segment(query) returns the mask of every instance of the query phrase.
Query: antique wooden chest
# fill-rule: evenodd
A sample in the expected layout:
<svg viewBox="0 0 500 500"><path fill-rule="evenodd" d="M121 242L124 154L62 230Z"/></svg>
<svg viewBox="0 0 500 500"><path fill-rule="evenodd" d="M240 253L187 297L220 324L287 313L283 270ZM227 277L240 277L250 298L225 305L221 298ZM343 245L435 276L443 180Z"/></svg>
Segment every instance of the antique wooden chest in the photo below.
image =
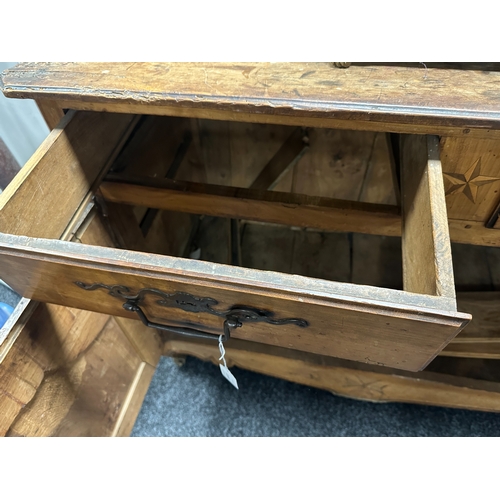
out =
<svg viewBox="0 0 500 500"><path fill-rule="evenodd" d="M500 260L495 250L500 244L500 109L494 94L500 81L497 71L370 65L335 68L332 64L38 63L18 65L2 74L2 90L6 97L35 99L53 131L0 197L0 277L24 297L0 336L5 400L8 416L1 431L15 435L125 435L130 430L160 355L192 355L217 361L219 340L224 340L229 363L363 399L408 401L496 411L500 408L499 382L494 377L500 343L496 283L500 283ZM451 243L483 248L493 282L483 290L480 281L457 300ZM51 428L34 426L41 408L51 407L52 388L61 386L62 404ZM80 389L70 391L54 369ZM109 365L113 373L107 378L98 371ZM31 377L29 391L18 382ZM18 373L21 358L27 373Z"/></svg>

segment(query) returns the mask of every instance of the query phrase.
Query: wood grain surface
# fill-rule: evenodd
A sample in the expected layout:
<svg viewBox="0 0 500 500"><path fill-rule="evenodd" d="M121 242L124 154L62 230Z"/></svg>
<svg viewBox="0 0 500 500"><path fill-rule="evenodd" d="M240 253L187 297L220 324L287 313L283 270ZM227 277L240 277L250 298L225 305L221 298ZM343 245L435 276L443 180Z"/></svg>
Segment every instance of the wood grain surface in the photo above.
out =
<svg viewBox="0 0 500 500"><path fill-rule="evenodd" d="M60 107L151 114L175 114L191 117L244 121L260 120L284 122L296 125L313 126L308 120L320 126L336 127L344 121L344 128L413 133L476 133L485 137L491 129L500 129L500 107L496 98L500 74L495 72L385 66L354 66L338 71L328 63L23 63L3 72L1 86L6 96L60 101Z"/></svg>
<svg viewBox="0 0 500 500"><path fill-rule="evenodd" d="M52 130L57 127L59 123L64 116L64 110L58 105L56 101L47 100L43 100L37 101L37 105L46 123L50 130Z"/></svg>
<svg viewBox="0 0 500 500"><path fill-rule="evenodd" d="M496 140L487 140L468 138L441 138L441 155L448 216L451 218L486 222L500 202L500 142Z"/></svg>
<svg viewBox="0 0 500 500"><path fill-rule="evenodd" d="M401 140L401 182L403 222L402 228L403 276L404 290L453 298L455 294L451 251L440 158L438 138L433 136L404 136Z"/></svg>
<svg viewBox="0 0 500 500"><path fill-rule="evenodd" d="M0 196L0 231L14 234L22 234L27 236L60 238L68 224L112 154L134 117L129 115L70 112L51 133L3 192Z"/></svg>
<svg viewBox="0 0 500 500"><path fill-rule="evenodd" d="M203 215L238 218L256 221L279 223L287 225L348 232L353 231L374 234L400 235L401 231L400 209L392 205L383 205L333 199L315 196L267 191L166 180L149 180L143 177L109 177L107 181L103 182L100 189L105 199L111 202Z"/></svg>
<svg viewBox="0 0 500 500"><path fill-rule="evenodd" d="M307 146L303 139L305 134L301 128L296 128L282 145L278 151L263 168L250 186L250 189L265 190L269 190L273 189L280 179L285 173L307 150Z"/></svg>
<svg viewBox="0 0 500 500"><path fill-rule="evenodd" d="M105 318L106 322L103 328L87 327L87 331L80 334L98 334L86 350L82 350L72 362L59 358L60 368L47 373L31 404L22 411L9 430L8 435L13 436L102 436L111 435L123 404L141 361L131 345L111 318L104 315L96 315Z"/></svg>
<svg viewBox="0 0 500 500"><path fill-rule="evenodd" d="M100 179L108 171L132 129L137 118L130 115L123 116L106 114L98 115L91 113L70 112L66 114L0 196L0 231L12 234L41 235L50 238L70 240L82 220L94 194ZM36 306L23 298L0 331L0 361L4 357L23 328Z"/></svg>
<svg viewBox="0 0 500 500"><path fill-rule="evenodd" d="M0 403L2 410L0 421L0 435L5 435L18 414L28 405L35 395L45 376L45 372L58 370L64 365L73 363L92 343L109 318L100 314L57 306L41 304L35 311L0 366ZM33 432L41 432L47 426L52 428L54 421L60 422L65 415L56 410L57 415L45 422L34 422Z"/></svg>

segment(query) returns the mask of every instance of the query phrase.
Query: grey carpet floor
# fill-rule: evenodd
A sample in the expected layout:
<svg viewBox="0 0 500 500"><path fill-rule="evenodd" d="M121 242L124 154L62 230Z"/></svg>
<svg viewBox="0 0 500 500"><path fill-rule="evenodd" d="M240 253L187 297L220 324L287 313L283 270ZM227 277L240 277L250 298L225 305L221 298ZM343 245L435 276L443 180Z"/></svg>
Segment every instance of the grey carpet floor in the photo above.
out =
<svg viewBox="0 0 500 500"><path fill-rule="evenodd" d="M187 358L186 364L179 369L170 358L162 358L133 429L132 436L229 436L304 436L308 437L341 436L481 436L500 437L500 415L495 414L398 403L368 403L335 396L328 392L315 389L235 368L230 369L238 380L240 391L235 390L221 375L218 366L192 358Z"/></svg>

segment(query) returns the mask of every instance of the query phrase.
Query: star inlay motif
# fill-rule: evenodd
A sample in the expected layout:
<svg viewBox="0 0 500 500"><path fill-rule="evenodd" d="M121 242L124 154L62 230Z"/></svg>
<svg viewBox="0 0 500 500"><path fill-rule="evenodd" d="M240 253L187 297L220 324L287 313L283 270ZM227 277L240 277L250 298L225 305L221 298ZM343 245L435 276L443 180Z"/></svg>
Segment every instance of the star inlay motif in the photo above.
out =
<svg viewBox="0 0 500 500"><path fill-rule="evenodd" d="M476 203L477 194L479 186L495 182L500 180L499 178L481 175L481 157L463 174L442 172L443 174L451 183L450 188L446 191L446 195L462 192L472 203Z"/></svg>

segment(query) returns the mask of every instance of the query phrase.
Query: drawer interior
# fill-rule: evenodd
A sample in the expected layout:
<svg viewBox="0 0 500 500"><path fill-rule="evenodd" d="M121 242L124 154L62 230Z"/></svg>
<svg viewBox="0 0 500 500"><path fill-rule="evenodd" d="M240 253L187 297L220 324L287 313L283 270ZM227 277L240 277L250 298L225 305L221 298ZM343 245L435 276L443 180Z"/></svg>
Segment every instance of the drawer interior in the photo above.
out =
<svg viewBox="0 0 500 500"><path fill-rule="evenodd" d="M412 370L422 369L466 324L470 316L456 312L453 278L442 187L429 181L428 139L408 137L406 163L415 163L407 172L405 193L410 193L401 257L393 262L395 267L403 263L402 284L389 280L382 287L364 286L369 277L359 272L359 285L353 284L352 253L353 236L381 235L388 239L402 234L398 160L394 158L390 138L384 134L164 117L142 117L101 183L95 200L115 246L133 251L129 252L5 235L0 243L2 277L24 296L55 303L137 318L136 314L123 309L123 300L109 294L115 286L127 287L135 295L145 288L215 299L219 312L241 306L268 313L279 319L307 318L308 327L255 322L233 330L236 338ZM171 308L166 312L150 297L144 298L144 307L152 321L201 328L215 335L221 331L221 316ZM416 204L420 214L412 219L412 204Z"/></svg>
<svg viewBox="0 0 500 500"><path fill-rule="evenodd" d="M140 126L102 184L101 191L111 209L127 213L139 226L150 251L158 253L264 270L276 271L336 281L385 286L402 290L402 268L400 238L392 236L374 237L362 234L310 228L315 221L314 214L300 226L254 220L259 208L254 211L252 220L202 214L202 210L221 210L212 201L199 208L199 215L182 201L168 201L175 210L161 210L113 201L119 184L118 197L125 181L159 187L166 180L196 184L199 189L221 187L247 189L254 185L262 171L271 163L274 169L268 169L268 176L261 175L257 196L267 194L275 197L293 195L308 197L315 203L319 198L364 204L363 208L374 210L375 205L388 212L396 234L400 230L399 187L389 136L383 133L322 129L306 129L285 126L148 116L142 118ZM359 248L369 246L369 242L382 240L378 263L369 255L381 280L351 267L350 256L353 250L354 239ZM300 223L293 214L284 216L284 221ZM142 249L130 242L120 245L130 249ZM396 259L389 265L385 255L386 250ZM179 204L192 213L176 211ZM274 217L269 209L261 218ZM314 259L319 253L322 260L314 266ZM368 231L377 232L376 226Z"/></svg>
<svg viewBox="0 0 500 500"><path fill-rule="evenodd" d="M158 245L155 252L259 269L277 271L344 282L367 284L403 289L402 254L395 249L401 241L400 151L399 136L359 131L322 129L164 117L143 117L142 125L101 186L102 195L109 203L129 204L143 234L147 237L156 216L173 245ZM377 242L374 248L379 247L378 281L368 274L351 269L354 238L358 247L368 248L371 234L386 236L386 244ZM411 267L427 267L434 259L434 242L428 241L422 246L420 240L424 233L414 232L418 241L407 243L406 257L420 261L405 267L408 277L413 273ZM444 242L439 252L449 275L448 285L453 282L448 237L445 233L437 242ZM431 295L453 295L453 285L445 292L408 282L406 289ZM424 207L415 219L426 219L426 199L417 204ZM386 251L391 254L392 265L387 266ZM435 277L431 272L423 281L431 282ZM416 148L425 149L427 145L421 141ZM441 223L446 220L446 214L441 213ZM416 256L408 256L414 246ZM419 256L424 247L428 254ZM322 263L314 262L318 255Z"/></svg>

